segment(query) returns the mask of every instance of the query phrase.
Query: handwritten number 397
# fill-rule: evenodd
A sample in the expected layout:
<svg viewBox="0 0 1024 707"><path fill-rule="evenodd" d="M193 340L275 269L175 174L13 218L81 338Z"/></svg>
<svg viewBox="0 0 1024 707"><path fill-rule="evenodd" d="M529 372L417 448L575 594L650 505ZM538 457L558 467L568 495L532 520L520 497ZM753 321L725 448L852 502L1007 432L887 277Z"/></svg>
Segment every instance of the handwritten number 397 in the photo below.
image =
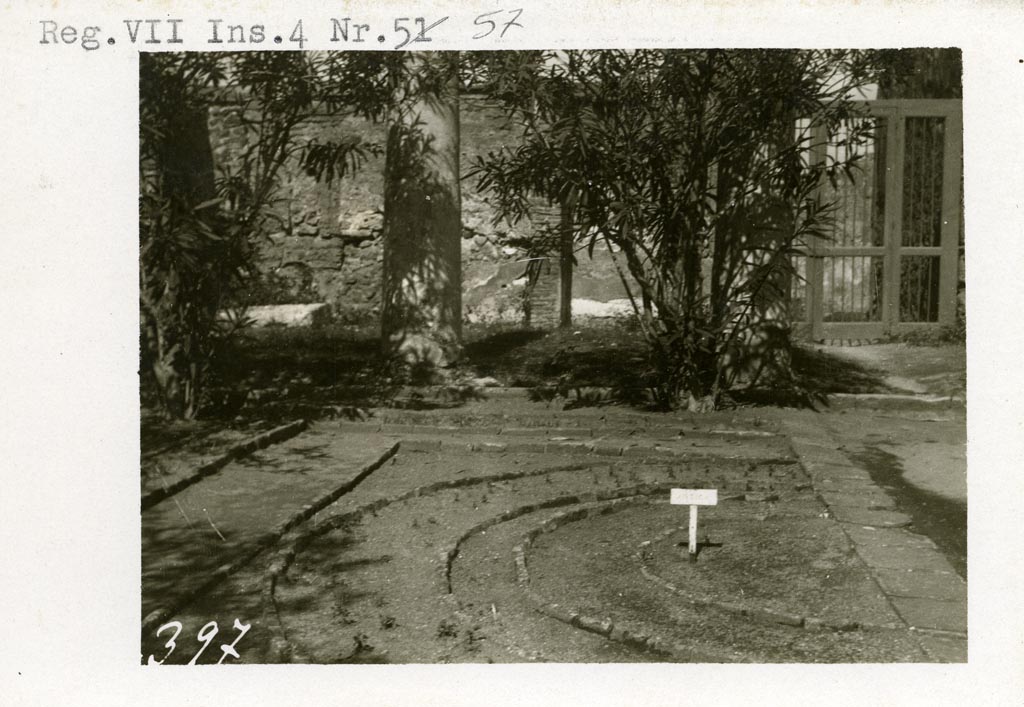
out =
<svg viewBox="0 0 1024 707"><path fill-rule="evenodd" d="M177 646L176 641L183 627L180 621L171 621L158 628L156 635L161 636L167 629L173 629L173 633L165 644L167 652L161 660L156 660L154 655L149 656L147 663L151 665L163 664ZM239 660L240 656L235 647L242 638L251 628L251 624L242 624L236 617L233 628L239 632L232 644L221 644L222 655L217 664L223 663L228 656ZM203 644L199 650L187 664L194 665L216 636L219 629L216 621L210 621L199 630L197 637Z"/></svg>

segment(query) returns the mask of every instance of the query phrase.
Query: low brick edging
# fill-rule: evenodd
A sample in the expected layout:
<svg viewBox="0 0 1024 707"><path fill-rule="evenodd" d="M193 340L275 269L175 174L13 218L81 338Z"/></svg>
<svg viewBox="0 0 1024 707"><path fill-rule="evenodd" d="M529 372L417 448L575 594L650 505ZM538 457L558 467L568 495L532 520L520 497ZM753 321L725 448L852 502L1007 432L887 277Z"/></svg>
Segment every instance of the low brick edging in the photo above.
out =
<svg viewBox="0 0 1024 707"><path fill-rule="evenodd" d="M145 494L141 497L141 511L145 511L162 501L178 493L201 480L219 471L231 462L245 457L259 450L294 437L309 427L309 420L302 419L275 428L233 445L215 458L199 466L196 471L172 484Z"/></svg>
<svg viewBox="0 0 1024 707"><path fill-rule="evenodd" d="M276 598L276 586L303 548L318 537L348 524L358 522L367 514L373 513L389 505L436 492L568 471L594 471L607 465L595 459L589 462L562 464L536 469L440 481L413 488L395 496L378 499L321 521L314 527L295 531L291 536L282 538L286 546L279 550L264 576L263 589L263 603L277 662L303 661L286 635ZM679 486L679 479L672 478L666 482L638 484L605 490L563 495L542 501L513 508L474 525L459 535L456 540L441 548L438 554L441 584L445 589L444 597L450 599L453 592L450 580L452 564L458 555L461 544L468 538L493 526L539 510L577 504L598 503L605 501L620 502L624 498L641 499L646 502L648 496ZM741 493L723 497L723 501L745 500L756 501L763 500L758 493ZM687 660L702 660L685 646L672 654ZM409 451L409 442L401 441L401 451ZM666 652L664 645L656 650ZM797 463L791 459L781 463Z"/></svg>
<svg viewBox="0 0 1024 707"><path fill-rule="evenodd" d="M732 656L705 650L698 651L684 644L669 640L640 628L630 622L615 623L611 618L596 616L546 600L529 586L530 581L526 558L527 551L539 535L551 532L562 525L595 516L609 514L639 503L651 503L650 494L664 488L655 488L588 506L557 514L521 536L520 540L513 548L513 554L517 581L527 599L536 611L571 627L592 633L633 648L665 656L670 656L684 662L698 662L721 663L733 662ZM672 488L669 483L665 488Z"/></svg>
<svg viewBox="0 0 1024 707"><path fill-rule="evenodd" d="M279 550L264 576L263 589L264 606L270 611L268 623L273 634L271 642L278 647L278 656L285 662L296 657L294 648L288 640L280 616L275 595L277 582L287 571L300 551L318 537L348 524L358 522L367 514L373 513L389 505L440 491L544 475L557 472L594 470L594 464L566 464L536 469L441 481L416 487L392 497L380 498L349 511L335 515L317 524L315 528L308 528L282 539L287 546ZM546 509L631 496L646 495L666 491L679 483L674 480L657 484L639 484L601 491L559 496L536 503L519 506L487 519L471 527L439 552L442 583L448 597L453 592L450 583L451 565L458 555L460 546L466 539L499 523L512 520L522 515Z"/></svg>
<svg viewBox="0 0 1024 707"><path fill-rule="evenodd" d="M396 454L399 448L399 443L395 443L373 461L365 466L353 477L343 484L327 492L280 523L272 530L258 537L253 547L232 561L218 568L207 581L178 599L174 604L154 610L143 619L142 626L142 634L150 633L174 613L225 580L229 576L253 560L259 554L277 544L291 530L353 489L369 475L375 471Z"/></svg>
<svg viewBox="0 0 1024 707"><path fill-rule="evenodd" d="M348 430L393 434L422 434L426 435L455 434L462 436L489 435L506 437L547 435L571 437L628 436L642 429L646 431L658 431L676 436L682 441L690 437L757 438L782 438L780 433L764 430L729 429L720 427L703 430L682 428L678 425L668 424L630 426L625 424L593 426L588 424L573 426L561 422L557 425L510 426L498 424L465 426L453 424L428 424L394 421L390 415L385 415L379 420L343 423Z"/></svg>
<svg viewBox="0 0 1024 707"><path fill-rule="evenodd" d="M640 564L641 574L648 580L658 584L692 605L717 609L727 613L764 623L777 624L809 630L831 630L837 632L844 632L856 630L883 631L904 630L906 626L889 623L885 624L875 624L853 620L835 619L828 620L810 615L787 613L759 607L747 607L732 603L703 599L694 596L649 569L643 555L642 548L664 539L680 530L679 528L671 528L656 536L652 540L641 543L641 549L636 556Z"/></svg>
<svg viewBox="0 0 1024 707"><path fill-rule="evenodd" d="M769 447L761 457L732 453L722 449L720 440L727 439L737 444L744 439L781 439L778 433L762 430L734 430L726 428L715 428L708 430L686 430L677 425L662 425L664 437L647 444L630 443L627 439L643 428L639 426L617 425L607 427L586 425L576 427L562 425L512 426L497 424L475 424L468 426L448 424L435 425L392 421L386 417L382 421L345 424L345 430L401 436L404 451L419 452L454 451L499 454L547 454L641 458L660 457L670 459L719 459L769 465L797 464L795 457L776 454ZM496 438L488 441L477 441L472 438L486 435Z"/></svg>
<svg viewBox="0 0 1024 707"><path fill-rule="evenodd" d="M670 459L684 459L705 460L716 459L762 465L790 465L798 463L795 458L780 456L769 456L757 457L738 454L724 454L719 451L705 452L698 446L679 448L656 446L628 446L600 441L591 442L577 441L535 442L451 442L433 439L403 439L403 445L407 452L463 451L475 453L544 454L639 458L660 457Z"/></svg>
<svg viewBox="0 0 1024 707"><path fill-rule="evenodd" d="M298 659L294 647L288 640L276 601L276 586L303 548L320 536L346 525L360 521L367 514L371 514L389 505L438 491L523 478L561 471L573 471L591 469L592 465L580 464L566 464L540 469L447 480L415 487L395 496L375 499L352 510L336 514L319 523L313 528L295 529L288 535L282 535L277 542L283 541L284 547L279 549L264 575L262 595L265 615L271 634L271 644L274 648L278 662L289 662ZM445 550L445 560L441 565L446 577L450 568ZM401 443L397 443L393 448L397 451Z"/></svg>
<svg viewBox="0 0 1024 707"><path fill-rule="evenodd" d="M521 586L527 598L538 612L567 624L640 649L673 656L685 660L693 660L695 653L690 647L668 641L640 630L630 624L618 627L609 617L597 617L548 601L531 588L526 553L536 538L565 524L594 516L615 512L631 505L651 502L646 493L561 513L551 518L524 534L512 550L517 583ZM709 607L756 621L814 630L850 631L855 630L905 630L904 626L891 624L877 625L854 621L827 621L816 617L792 615L767 609L744 607L724 602L699 599L689 595L649 570L640 551L635 556L638 560L644 577L681 596L693 605ZM680 530L674 527L660 533L653 539L641 543L641 548L659 541ZM732 662L720 654L709 657L706 653L698 657L709 662ZM739 497L728 500L746 500Z"/></svg>
<svg viewBox="0 0 1024 707"><path fill-rule="evenodd" d="M453 592L450 579L452 563L458 556L461 544L470 537L482 532L499 523L508 521L536 511L559 507L608 501L614 503L623 499L641 497L668 490L674 486L674 482L659 484L638 484L597 492L589 492L557 496L542 502L520 506L485 520L473 526L464 532L452 543L441 552L444 563L444 571L445 585L449 594Z"/></svg>
<svg viewBox="0 0 1024 707"><path fill-rule="evenodd" d="M583 448L590 457L588 462L436 482L416 487L393 497L378 499L320 522L315 528L294 529L288 537L282 532L274 542L285 541L265 572L262 593L273 653L280 662L304 660L287 638L276 596L277 583L304 547L321 535L351 523L388 505L438 491L574 470L591 470L603 464L594 458L600 454L595 447L584 444ZM595 505L561 513L550 519L513 548L517 580L536 610L571 626L640 648L681 659L714 662L731 662L734 656L698 654L690 647L647 634L628 624L617 626L607 617L588 616L546 601L530 588L525 551L539 534L552 530L560 524L582 519L595 512ZM495 525L543 509L582 504L599 504L597 513L613 512L628 503L651 502L647 497L678 485L676 480L662 483L641 484L598 492L565 495L510 509L474 525L439 551L440 581L445 588L445 599L452 599L451 570L461 545L466 539ZM915 630L912 626L862 624L858 622L825 621L812 616L794 616L771 611L734 606L728 603L707 601L707 605L755 620L809 629L842 630ZM515 452L540 450L518 448L519 444L502 445L480 444L442 445L441 441L403 440L399 443L403 451L432 451L457 446L465 450ZM801 464L815 484L818 500L828 509L828 503L819 488L820 476L814 473L819 461L804 459L794 436L789 434L795 458L770 459L767 463ZM838 481L863 482L865 472L849 466L848 475L834 475ZM844 520L839 506L833 506L830 516L840 523L861 523L855 516ZM426 431L427 426L407 425L400 429L375 431L407 432ZM890 510L865 508L868 513L895 513ZM643 575L650 581L664 580L648 572ZM762 500L755 494L749 499L742 495L735 498L753 501ZM767 460L747 458L744 462L763 463ZM577 451L582 445L570 443L568 448ZM885 517L873 519L885 528ZM856 547L854 540L847 534L851 547ZM878 585L873 568L867 566ZM879 585L882 594L890 595ZM946 632L955 638L960 634ZM641 572L646 569L641 559ZM557 449L566 449L562 442ZM516 435L511 429L505 434Z"/></svg>
<svg viewBox="0 0 1024 707"><path fill-rule="evenodd" d="M828 407L835 409L877 408L916 411L933 410L937 408L960 408L964 406L967 399L961 395L908 394L894 393L834 393L829 395Z"/></svg>

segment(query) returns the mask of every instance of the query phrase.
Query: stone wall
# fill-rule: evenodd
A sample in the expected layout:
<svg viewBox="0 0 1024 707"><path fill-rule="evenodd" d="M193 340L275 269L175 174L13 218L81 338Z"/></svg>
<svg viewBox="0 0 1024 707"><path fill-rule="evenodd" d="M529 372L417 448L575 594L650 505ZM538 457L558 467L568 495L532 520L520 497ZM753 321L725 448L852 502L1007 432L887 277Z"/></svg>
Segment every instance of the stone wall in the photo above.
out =
<svg viewBox="0 0 1024 707"><path fill-rule="evenodd" d="M378 146L381 154L370 156L356 173L329 183L320 183L300 170L296 161L287 165L281 180L280 202L274 209L279 221L258 245L259 282L245 295L248 305L325 302L331 305L336 318L345 321L374 321L379 315L382 251L383 188L385 125L364 120L324 116L306 122L295 131L299 144L316 137L320 142L358 139L365 147ZM528 235L537 225L525 220L515 226L494 222L495 212L486 194L478 190L472 178L463 183L462 204L463 239L462 244L463 304L466 320L523 322L527 267L526 253L507 244L510 237ZM516 144L516 134L505 127L501 113L477 97L461 98L461 170L466 175L478 155ZM209 122L215 160L220 171L232 169L247 144L246 134L232 106L214 107ZM600 301L624 297L611 261L599 255L591 263L583 252L575 281L577 296ZM542 268L541 278L533 289L532 324L551 327L558 322L558 264L554 258ZM539 223L557 223L557 210L539 205L535 217Z"/></svg>

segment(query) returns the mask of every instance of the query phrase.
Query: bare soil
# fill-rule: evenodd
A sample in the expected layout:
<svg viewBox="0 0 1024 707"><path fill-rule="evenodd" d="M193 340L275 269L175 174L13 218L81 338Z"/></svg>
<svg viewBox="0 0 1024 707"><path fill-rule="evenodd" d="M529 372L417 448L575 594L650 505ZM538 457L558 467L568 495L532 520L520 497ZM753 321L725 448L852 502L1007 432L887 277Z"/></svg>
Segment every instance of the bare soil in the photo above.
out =
<svg viewBox="0 0 1024 707"><path fill-rule="evenodd" d="M966 535L962 405L907 409L892 405L835 404L821 412L748 406L704 415L650 413L605 400L577 406L484 391L484 395L451 401L422 400L424 409L376 409L367 422L323 421L295 439L229 465L179 498L180 509L166 501L143 516L144 566L161 580L145 589L144 604L157 604L191 563L206 573L219 564L222 547L238 548L330 486L351 455L402 441L400 454L263 554L178 612L193 633L207 620L217 620L225 632L234 617L253 623L240 662L406 663L413 662L633 662L679 660L731 662L882 662L931 660L897 618L794 459L779 422L826 426L853 465L866 469L913 519L913 530L931 536L965 577ZM922 353L921 347L861 348L858 356L808 349L798 365L819 387L836 392L912 392L958 395L957 347ZM627 342L562 333L554 337L490 332L470 355L475 375L525 376L518 382L546 384L574 369L586 383L609 384L607 373L629 358ZM259 406L249 418L175 426L144 419L143 474L149 485L276 421L258 416ZM324 368L318 356L337 355L314 348L298 374L268 340L252 351L256 378L296 401L328 402L344 381L373 379L364 349L353 351L361 366ZM719 489L722 505L701 512L706 539L695 565L681 557L686 510L663 503L670 486ZM539 610L538 600L645 632L675 649L669 653L580 627ZM528 581L518 571L516 547L561 513L621 496L637 500L611 514L580 518L524 544ZM146 636L142 650L161 656L164 637ZM175 529L183 512L197 528ZM167 662L186 662L191 655L182 651ZM217 662L213 651L200 662Z"/></svg>

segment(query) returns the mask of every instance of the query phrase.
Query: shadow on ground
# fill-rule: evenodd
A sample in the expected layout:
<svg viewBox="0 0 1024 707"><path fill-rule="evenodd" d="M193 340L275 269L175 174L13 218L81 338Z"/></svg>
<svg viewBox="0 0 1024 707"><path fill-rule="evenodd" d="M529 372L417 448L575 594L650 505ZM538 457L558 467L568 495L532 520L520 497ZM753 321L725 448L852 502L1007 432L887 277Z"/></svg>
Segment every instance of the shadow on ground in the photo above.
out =
<svg viewBox="0 0 1024 707"><path fill-rule="evenodd" d="M239 337L211 372L209 400L198 423L164 423L155 412L154 398L143 380L143 451L148 452L169 446L201 443L201 438L218 426L271 425L301 417L314 418L325 414L355 418L371 407L410 407L418 409L459 406L479 396L472 381L489 376L505 387L522 387L535 391L541 401L561 394L569 408L620 404L645 407L644 377L647 366L646 348L640 332L630 322L598 322L572 329L547 331L520 327L467 325L463 359L447 373L452 382L446 394L429 398L402 390L413 381L395 372L381 356L376 327L333 326L297 329L271 328L250 331ZM792 358L796 385L752 388L733 392L726 405L799 407L823 403L833 393L892 393L883 368L815 347L795 346Z"/></svg>
<svg viewBox="0 0 1024 707"><path fill-rule="evenodd" d="M816 348L801 345L794 347L792 354L793 370L807 389L823 394L848 393L852 394L875 393L888 393L896 391L884 382L886 371Z"/></svg>
<svg viewBox="0 0 1024 707"><path fill-rule="evenodd" d="M918 487L906 481L903 475L903 468L899 456L877 447L866 447L862 452L850 453L851 460L868 470L873 481L889 491L896 500L898 509L912 516L915 531L928 537L937 545L963 579L967 579L967 502L948 498Z"/></svg>

